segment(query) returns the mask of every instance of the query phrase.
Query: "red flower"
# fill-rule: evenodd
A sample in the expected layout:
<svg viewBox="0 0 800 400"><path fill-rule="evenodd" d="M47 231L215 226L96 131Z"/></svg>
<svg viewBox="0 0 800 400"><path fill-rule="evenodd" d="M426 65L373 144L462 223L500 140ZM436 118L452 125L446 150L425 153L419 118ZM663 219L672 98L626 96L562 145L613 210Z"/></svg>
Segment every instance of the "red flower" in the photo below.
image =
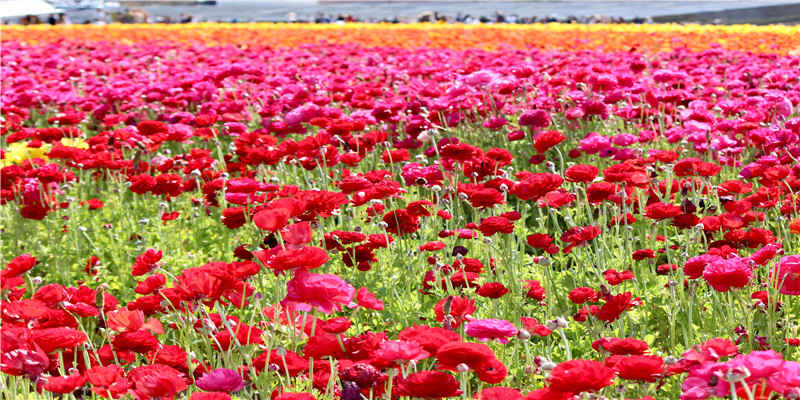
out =
<svg viewBox="0 0 800 400"><path fill-rule="evenodd" d="M596 178L600 171L598 167L591 165L578 164L570 167L566 169L564 175L567 181L572 182L581 182L586 183L590 182Z"/></svg>
<svg viewBox="0 0 800 400"><path fill-rule="evenodd" d="M64 394L72 393L86 383L87 378L76 372L74 375L50 377L45 378L46 382L42 387L44 390L55 393Z"/></svg>
<svg viewBox="0 0 800 400"><path fill-rule="evenodd" d="M597 311L597 316L601 321L612 322L618 319L622 313L636 306L640 306L642 303L639 297L632 298L632 292L625 292L612 297Z"/></svg>
<svg viewBox="0 0 800 400"><path fill-rule="evenodd" d="M128 378L132 381L133 387L132 391L135 397L147 399L158 398L164 400L171 400L177 394L183 391L188 387L187 383L178 371L170 367L160 364L153 364L135 368L128 374Z"/></svg>
<svg viewBox="0 0 800 400"><path fill-rule="evenodd" d="M592 347L599 352L601 347L613 355L643 355L650 349L646 342L632 338L618 339L620 338L609 337L611 338L601 338L592 343Z"/></svg>
<svg viewBox="0 0 800 400"><path fill-rule="evenodd" d="M509 293L509 289L505 287L502 283L496 282L490 282L482 285L476 290L476 294L482 297L494 299L498 299L508 293Z"/></svg>
<svg viewBox="0 0 800 400"><path fill-rule="evenodd" d="M441 300L435 305L434 310L436 316L436 320L443 323L445 319L445 315L449 315L453 317L451 328L457 328L464 319L465 316L470 315L477 310L474 300L469 300L456 296L451 296ZM449 299L449 312L445 312L444 308Z"/></svg>
<svg viewBox="0 0 800 400"><path fill-rule="evenodd" d="M516 389L505 387L499 386L497 387L492 387L484 389L480 392L475 394L474 399L477 400L523 400L524 396Z"/></svg>
<svg viewBox="0 0 800 400"><path fill-rule="evenodd" d="M602 233L600 229L594 226L577 226L569 229L562 234L561 239L562 241L570 243L567 247L563 249L563 254L569 254L572 248L585 245L590 240L594 239Z"/></svg>
<svg viewBox="0 0 800 400"><path fill-rule="evenodd" d="M668 203L657 202L649 205L645 207L645 217L651 219L659 220L671 218L675 217L682 214L681 207Z"/></svg>
<svg viewBox="0 0 800 400"><path fill-rule="evenodd" d="M396 394L400 396L424 398L429 399L438 399L458 396L463 392L459 390L460 384L454 377L444 372L438 371L422 371L411 374L405 378L397 378Z"/></svg>
<svg viewBox="0 0 800 400"><path fill-rule="evenodd" d="M368 309L377 310L384 310L384 303L380 300L364 286L357 291L356 296L356 301L360 306Z"/></svg>
<svg viewBox="0 0 800 400"><path fill-rule="evenodd" d="M744 260L737 257L730 259L720 259L712 262L703 270L703 278L716 290L722 292L726 292L732 288L740 288L746 286L751 280L753 276L753 268L747 264Z"/></svg>
<svg viewBox="0 0 800 400"><path fill-rule="evenodd" d="M620 378L624 379L648 382L655 382L662 374L664 370L663 360L658 355L631 355L621 359L614 365L613 370Z"/></svg>
<svg viewBox="0 0 800 400"><path fill-rule="evenodd" d="M416 232L420 228L419 217L411 214L406 209L399 209L397 210L391 211L385 214L382 220L387 224L386 231L394 234L403 235Z"/></svg>
<svg viewBox="0 0 800 400"><path fill-rule="evenodd" d="M586 302L593 301L599 301L601 294L593 289L589 287L579 287L570 291L568 298L575 304L582 304Z"/></svg>
<svg viewBox="0 0 800 400"><path fill-rule="evenodd" d="M539 134L534 138L534 147L539 154L543 154L548 150L554 147L565 140L566 140L566 136L560 132L553 130L549 130L551 131L546 131Z"/></svg>
<svg viewBox="0 0 800 400"><path fill-rule="evenodd" d="M462 341L460 335L454 331L441 328L415 324L411 327L407 327L398 334L398 339L406 341L411 341L419 343L425 350L435 356L440 348L447 343Z"/></svg>
<svg viewBox="0 0 800 400"><path fill-rule="evenodd" d="M523 286L529 290L526 294L527 297L538 301L544 301L546 294L546 290L542 286L540 282L535 280L525 280L525 285Z"/></svg>
<svg viewBox="0 0 800 400"><path fill-rule="evenodd" d="M615 286L620 284L624 281L634 279L635 277L632 271L627 270L622 272L619 272L614 269L611 269L604 272L603 275L604 277L610 285Z"/></svg>
<svg viewBox="0 0 800 400"><path fill-rule="evenodd" d="M614 380L614 372L604 364L598 361L577 359L564 362L558 365L552 370L549 378L550 384L548 388L552 391L556 392L569 393L573 395L585 392L597 391L613 384Z"/></svg>
<svg viewBox="0 0 800 400"><path fill-rule="evenodd" d="M155 249L148 249L140 255L139 255L131 268L132 269L131 276L139 276L144 275L153 271L161 264L157 263L162 259L163 252L160 250L156 251Z"/></svg>
<svg viewBox="0 0 800 400"><path fill-rule="evenodd" d="M563 182L563 178L559 175L547 173L539 173L535 174L531 174L520 181L514 186L510 193L522 200L529 200L536 201L549 192L558 189Z"/></svg>
<svg viewBox="0 0 800 400"><path fill-rule="evenodd" d="M502 217L488 217L484 219L480 222L479 229L483 235L488 236L492 236L497 233L509 234L513 233L514 227L513 223L506 218Z"/></svg>
<svg viewBox="0 0 800 400"><path fill-rule="evenodd" d="M1 276L4 278L9 278L18 276L23 274L29 271L35 266L36 262L36 258L32 256L28 253L21 255L16 257L10 261L2 271Z"/></svg>

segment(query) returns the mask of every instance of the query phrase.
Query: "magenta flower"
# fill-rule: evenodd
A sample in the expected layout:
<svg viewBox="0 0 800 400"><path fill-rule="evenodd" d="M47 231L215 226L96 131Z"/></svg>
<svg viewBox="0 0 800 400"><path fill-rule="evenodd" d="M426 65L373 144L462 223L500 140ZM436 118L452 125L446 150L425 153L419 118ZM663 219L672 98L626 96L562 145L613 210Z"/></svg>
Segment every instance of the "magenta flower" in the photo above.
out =
<svg viewBox="0 0 800 400"><path fill-rule="evenodd" d="M477 320L470 322L466 325L465 333L482 341L487 341L495 339L500 343L509 343L509 337L516 335L518 331L511 322L505 320L493 319L485 319L483 320Z"/></svg>
<svg viewBox="0 0 800 400"><path fill-rule="evenodd" d="M205 391L222 392L231 393L243 389L245 385L241 375L235 370L223 368L219 368L209 372L204 373L196 382L196 386Z"/></svg>
<svg viewBox="0 0 800 400"><path fill-rule="evenodd" d="M800 255L791 255L789 256L783 257L773 271L773 274L777 274L773 278L776 286L782 294L793 295L800 295Z"/></svg>
<svg viewBox="0 0 800 400"><path fill-rule="evenodd" d="M748 284L752 278L753 270L745 261L739 258L724 260L717 260L710 263L705 269L703 273L704 279L716 290L720 292L726 292L732 288L741 288Z"/></svg>

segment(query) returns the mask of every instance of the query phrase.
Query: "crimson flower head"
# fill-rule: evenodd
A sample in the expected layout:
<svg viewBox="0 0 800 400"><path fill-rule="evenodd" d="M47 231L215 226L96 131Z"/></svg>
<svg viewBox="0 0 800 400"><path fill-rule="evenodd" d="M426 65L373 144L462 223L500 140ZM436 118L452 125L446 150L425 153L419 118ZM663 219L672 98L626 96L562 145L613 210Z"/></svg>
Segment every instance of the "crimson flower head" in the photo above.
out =
<svg viewBox="0 0 800 400"><path fill-rule="evenodd" d="M664 370L663 360L658 355L632 355L622 358L614 365L613 369L620 378L645 382L654 382L661 377Z"/></svg>
<svg viewBox="0 0 800 400"><path fill-rule="evenodd" d="M396 395L429 399L438 399L458 396L463 393L459 388L460 384L453 376L441 371L422 371L411 374L405 378L398 378L396 389Z"/></svg>
<svg viewBox="0 0 800 400"><path fill-rule="evenodd" d="M602 230L594 226L579 226L577 227L573 227L564 232L561 237L561 240L570 244L562 250L564 254L569 254L572 248L585 245L591 240L602 234Z"/></svg>
<svg viewBox="0 0 800 400"><path fill-rule="evenodd" d="M562 142L566 140L566 136L560 132L553 130L549 130L551 131L546 131L539 134L534 138L534 147L539 154L543 154L548 150L554 147Z"/></svg>
<svg viewBox="0 0 800 400"><path fill-rule="evenodd" d="M564 362L558 365L552 370L549 378L550 384L548 388L554 392L568 393L572 395L578 394L584 392L595 392L613 384L614 380L614 373L611 369L601 362L590 360L585 360L577 359Z"/></svg>
<svg viewBox="0 0 800 400"><path fill-rule="evenodd" d="M639 297L632 298L632 292L625 292L612 297L598 310L597 315L599 319L610 323L618 319L623 312L633 308L633 307L643 305Z"/></svg>
<svg viewBox="0 0 800 400"><path fill-rule="evenodd" d="M1 272L3 278L9 278L18 276L23 274L27 272L35 266L36 262L36 258L32 256L28 253L18 256L11 260Z"/></svg>
<svg viewBox="0 0 800 400"><path fill-rule="evenodd" d="M470 300L457 296L451 296L441 300L435 305L434 310L436 316L436 320L444 323L446 315L450 315L452 319L450 328L457 328L465 318L473 313L477 310L474 300ZM449 306L449 310L445 310L445 305Z"/></svg>
<svg viewBox="0 0 800 400"><path fill-rule="evenodd" d="M163 252L160 250L156 251L155 249L147 249L146 251L138 256L131 269L132 269L131 276L139 276L147 274L154 271L160 264L159 262L162 258Z"/></svg>

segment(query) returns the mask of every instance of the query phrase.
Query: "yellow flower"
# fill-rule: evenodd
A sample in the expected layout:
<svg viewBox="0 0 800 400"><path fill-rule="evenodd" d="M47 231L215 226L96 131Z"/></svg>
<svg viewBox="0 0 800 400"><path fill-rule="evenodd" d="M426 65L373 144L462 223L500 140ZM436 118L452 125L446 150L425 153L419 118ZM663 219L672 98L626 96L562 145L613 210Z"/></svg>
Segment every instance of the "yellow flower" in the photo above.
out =
<svg viewBox="0 0 800 400"><path fill-rule="evenodd" d="M5 152L4 158L0 160L0 164L3 167L16 164L20 164L26 160L31 160L35 158L41 158L49 162L49 158L45 155L49 152L51 145L46 143L42 144L42 146L37 148L32 148L27 146L28 142L24 142L16 142L9 144Z"/></svg>

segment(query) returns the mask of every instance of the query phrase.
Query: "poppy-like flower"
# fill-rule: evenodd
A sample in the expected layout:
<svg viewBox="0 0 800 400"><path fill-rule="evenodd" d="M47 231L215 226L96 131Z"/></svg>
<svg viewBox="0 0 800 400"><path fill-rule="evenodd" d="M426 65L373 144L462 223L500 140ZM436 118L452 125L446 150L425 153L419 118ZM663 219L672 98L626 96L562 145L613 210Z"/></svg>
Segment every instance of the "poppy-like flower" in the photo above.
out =
<svg viewBox="0 0 800 400"><path fill-rule="evenodd" d="M45 378L46 382L42 387L44 390L55 393L64 394L72 393L86 383L87 378L78 373L64 376L49 377Z"/></svg>
<svg viewBox="0 0 800 400"><path fill-rule="evenodd" d="M548 379L550 383L548 387L551 391L564 393L577 394L584 392L590 392L597 391L605 387L612 385L614 381L614 372L604 364L598 361L577 359L564 362L559 364L552 370Z"/></svg>
<svg viewBox="0 0 800 400"><path fill-rule="evenodd" d="M509 293L509 289L505 287L502 283L496 282L489 282L482 285L476 290L476 294L482 297L496 299L501 297L508 293Z"/></svg>
<svg viewBox="0 0 800 400"><path fill-rule="evenodd" d="M773 270L771 279L775 282L775 287L779 288L780 293L795 296L800 296L800 255L791 255L782 258Z"/></svg>
<svg viewBox="0 0 800 400"><path fill-rule="evenodd" d="M475 320L467 323L465 331L466 334L485 342L492 340L496 340L500 343L509 343L509 337L512 337L517 334L518 330L512 323L506 320L492 319L485 319L483 320Z"/></svg>
<svg viewBox="0 0 800 400"><path fill-rule="evenodd" d="M406 328L399 332L398 339L411 342L415 342L421 345L421 347L433 355L436 355L440 347L448 343L461 341L461 337L457 332L438 327L432 327L424 325L415 325Z"/></svg>
<svg viewBox="0 0 800 400"><path fill-rule="evenodd" d="M497 233L510 234L514 231L514 226L512 222L506 218L502 217L493 217L495 216L486 218L481 221L478 229L483 235L488 236L492 236Z"/></svg>
<svg viewBox="0 0 800 400"><path fill-rule="evenodd" d="M424 350L421 345L415 342L399 341L385 341L380 344L380 357L385 360L396 362L400 361L421 360L430 357L431 355L428 351Z"/></svg>
<svg viewBox="0 0 800 400"><path fill-rule="evenodd" d="M377 310L384 310L384 303L379 299L364 286L357 291L356 296L356 301L360 306L368 309Z"/></svg>
<svg viewBox="0 0 800 400"><path fill-rule="evenodd" d="M651 219L659 220L671 218L675 217L682 214L681 207L673 204L667 203L657 202L649 205L645 207L645 217Z"/></svg>
<svg viewBox="0 0 800 400"><path fill-rule="evenodd" d="M523 400L524 396L519 392L519 390L507 387L497 386L499 387L492 387L484 389L478 393L475 394L474 399L477 400Z"/></svg>
<svg viewBox="0 0 800 400"><path fill-rule="evenodd" d="M131 269L131 276L139 276L144 275L153 271L161 264L159 262L162 258L163 252L160 250L156 251L155 249L147 249L145 252L138 256Z"/></svg>
<svg viewBox="0 0 800 400"><path fill-rule="evenodd" d="M35 266L36 262L36 258L32 256L28 253L18 256L11 260L1 272L3 278L10 278L18 276L23 274L27 272Z"/></svg>
<svg viewBox="0 0 800 400"><path fill-rule="evenodd" d="M539 154L543 154L548 150L554 147L562 142L566 140L566 136L560 132L553 130L549 130L551 131L546 131L539 134L534 138L534 147Z"/></svg>
<svg viewBox="0 0 800 400"><path fill-rule="evenodd" d="M598 167L591 165L580 164L569 167L565 170L564 175L567 181L572 182L581 182L586 183L590 182L596 178L600 171Z"/></svg>
<svg viewBox="0 0 800 400"><path fill-rule="evenodd" d="M196 386L201 389L207 391L231 393L243 389L245 385L240 373L234 370L223 368L219 368L212 371L204 373L196 382Z"/></svg>
<svg viewBox="0 0 800 400"><path fill-rule="evenodd" d="M570 244L562 250L564 254L569 254L572 248L582 246L586 244L591 240L599 236L602 232L600 229L594 226L579 226L577 227L573 227L564 232L561 237L561 240Z"/></svg>
<svg viewBox="0 0 800 400"><path fill-rule="evenodd" d="M350 306L356 290L337 275L333 274L313 274L301 268L287 284L287 296L281 303L285 306L292 305L299 311L311 311L315 306L320 312L331 314L334 310L341 311L341 305Z"/></svg>
<svg viewBox="0 0 800 400"><path fill-rule="evenodd" d="M625 292L612 297L597 311L597 315L598 319L608 322L612 322L618 319L623 312L633 308L633 307L643 305L639 297L632 298L632 292Z"/></svg>
<svg viewBox="0 0 800 400"><path fill-rule="evenodd" d="M459 390L460 384L452 375L441 371L422 371L411 374L405 378L398 378L396 389L396 393L400 396L415 397L429 399L438 399L458 396L463 392Z"/></svg>
<svg viewBox="0 0 800 400"><path fill-rule="evenodd" d="M175 395L185 390L188 386L182 374L173 368L162 364L152 364L135 368L129 372L128 377L133 384L132 393L136 398L146 398L144 399L158 398L168 400L173 399Z"/></svg>
<svg viewBox="0 0 800 400"><path fill-rule="evenodd" d="M737 257L738 258L716 260L710 263L703 272L704 279L716 290L720 292L726 292L732 288L740 288L745 286L751 281L753 274L753 268L747 264L744 260Z"/></svg>
<svg viewBox="0 0 800 400"><path fill-rule="evenodd" d="M619 272L614 269L604 271L603 276L610 285L614 286L618 285L627 280L631 280L635 278L633 272L628 270Z"/></svg>
<svg viewBox="0 0 800 400"><path fill-rule="evenodd" d="M453 319L451 328L457 328L468 314L469 316L477 310L474 300L470 300L456 296L449 296L451 297L440 300L434 307L434 311L436 316L436 320L443 323L445 319L445 315L450 315ZM449 300L449 313L445 313L445 305L448 304L448 298Z"/></svg>
<svg viewBox="0 0 800 400"><path fill-rule="evenodd" d="M663 375L664 366L662 358L656 355L631 355L622 358L614 365L613 370L622 379L634 380L644 382L654 382Z"/></svg>
<svg viewBox="0 0 800 400"><path fill-rule="evenodd" d="M231 400L231 396L226 393L220 392L196 392L191 395L188 400ZM279 396L274 399L289 399L282 396ZM305 400L314 399L311 395L306 399L302 399Z"/></svg>

